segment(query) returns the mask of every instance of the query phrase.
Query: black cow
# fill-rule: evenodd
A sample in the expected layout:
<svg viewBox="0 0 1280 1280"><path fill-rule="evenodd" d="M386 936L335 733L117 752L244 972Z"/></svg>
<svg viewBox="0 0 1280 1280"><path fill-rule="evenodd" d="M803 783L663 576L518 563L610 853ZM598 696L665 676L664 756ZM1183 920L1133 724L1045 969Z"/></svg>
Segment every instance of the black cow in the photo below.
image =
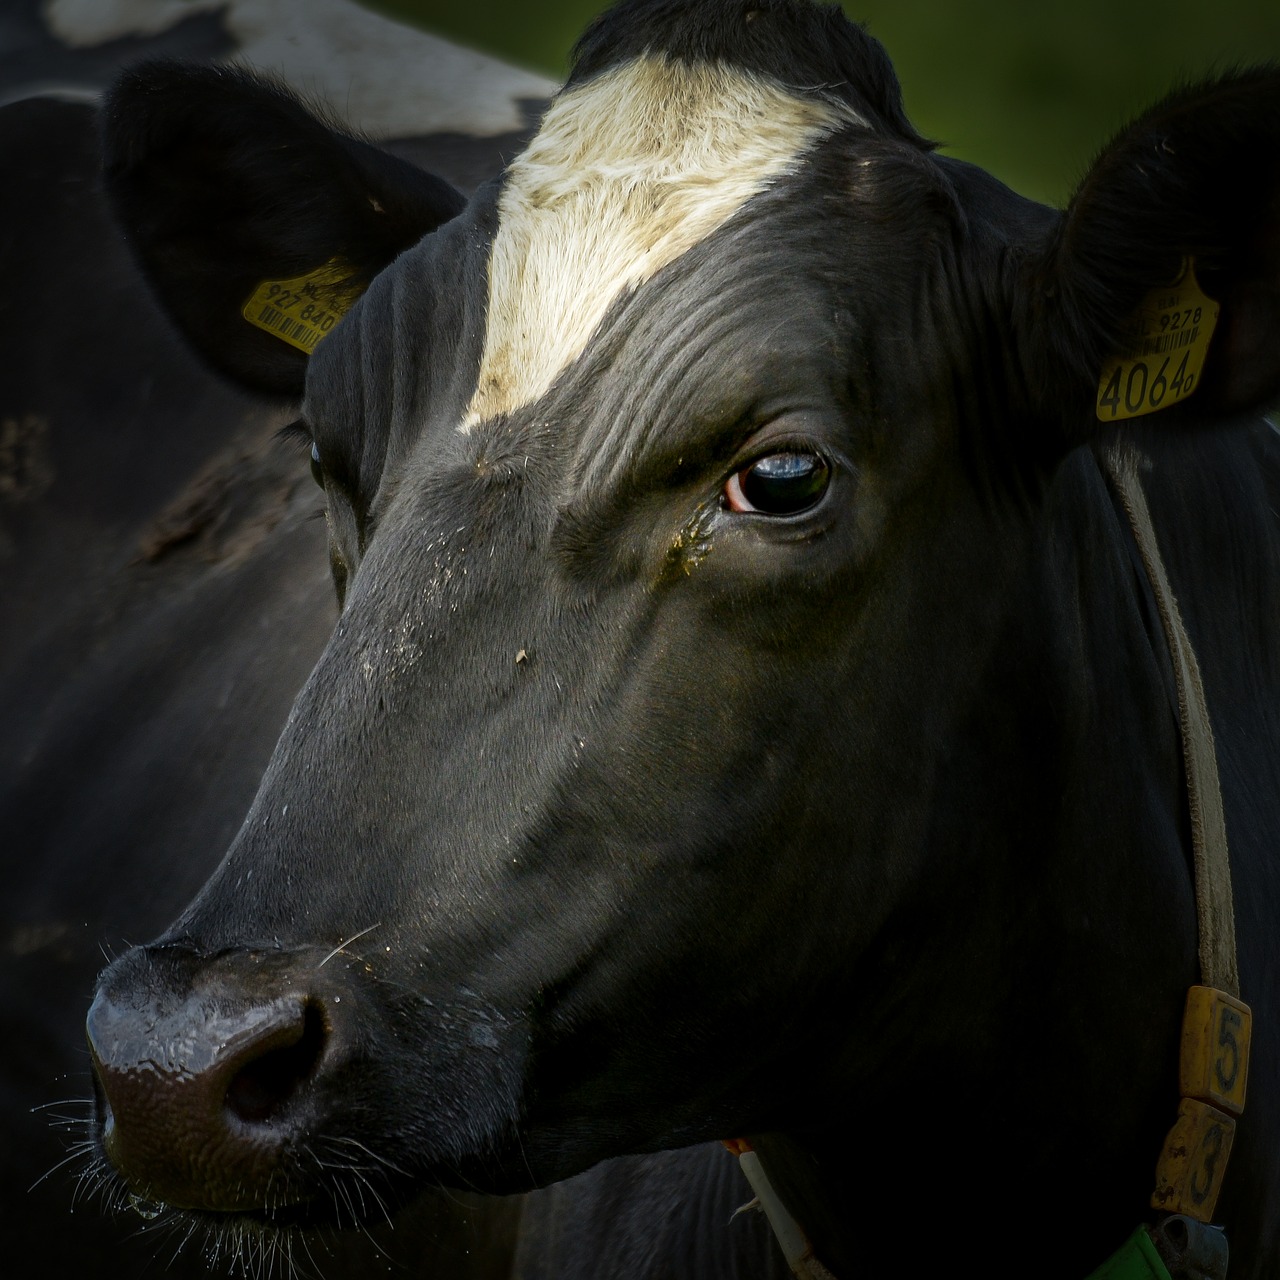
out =
<svg viewBox="0 0 1280 1280"><path fill-rule="evenodd" d="M747 1136L821 1263L839 1276L949 1271L963 1260L1001 1274L1088 1275L1149 1219L1157 1158L1177 1112L1183 996L1202 977L1175 665L1111 448L1129 448L1208 694L1231 851L1241 991L1256 1019L1248 1093L1213 1222L1226 1227L1234 1278L1272 1275L1280 1264L1280 1080L1277 813L1280 444L1259 413L1280 394L1280 71L1253 69L1175 93L1104 150L1064 214L1028 203L977 169L939 156L908 122L884 51L836 11L789 0L625 0L586 32L569 81L521 157L468 201L311 120L286 94L245 76L157 64L126 75L110 98L106 161L110 191L145 270L190 340L226 375L295 401L327 505L330 557L343 611L221 866L173 926L106 969L87 1023L98 1081L97 1150L122 1194L205 1221L287 1226L330 1216L337 1195L395 1203L437 1183L504 1194L563 1180L613 1156L694 1148L606 1171L530 1212L520 1263L530 1274L610 1273L768 1274L778 1252L736 1253L709 1141ZM663 1162L690 1172L679 1210L654 1208ZM662 1219L672 1251L648 1250L646 1226ZM1221 1173L1223 1146L1192 1172ZM645 1208L616 1211L639 1186Z"/></svg>

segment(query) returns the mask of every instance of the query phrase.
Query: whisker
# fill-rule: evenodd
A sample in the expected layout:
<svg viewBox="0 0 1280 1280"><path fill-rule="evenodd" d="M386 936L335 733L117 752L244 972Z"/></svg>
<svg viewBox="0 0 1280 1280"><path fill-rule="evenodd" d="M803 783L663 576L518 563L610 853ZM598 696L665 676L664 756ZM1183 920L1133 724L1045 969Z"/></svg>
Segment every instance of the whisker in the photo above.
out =
<svg viewBox="0 0 1280 1280"><path fill-rule="evenodd" d="M438 1177L435 1180L436 1188L444 1197L459 1207L466 1208L464 1201L458 1198L453 1189Z"/></svg>
<svg viewBox="0 0 1280 1280"><path fill-rule="evenodd" d="M378 922L358 932L339 944L327 955L320 961L316 968L322 967L330 960L353 942L379 928L382 922Z"/></svg>
<svg viewBox="0 0 1280 1280"><path fill-rule="evenodd" d="M310 1264L313 1270L318 1276L322 1270L311 1251L310 1242L305 1234L299 1237L300 1242Z"/></svg>
<svg viewBox="0 0 1280 1280"><path fill-rule="evenodd" d="M49 1127L60 1133L69 1133L87 1129L89 1123L87 1118L62 1115L53 1115L49 1121Z"/></svg>
<svg viewBox="0 0 1280 1280"><path fill-rule="evenodd" d="M343 1182L337 1181L333 1188L335 1196L341 1199L342 1206L338 1206L336 1198L334 1206L339 1207L345 1206L351 1219L351 1225L355 1225L360 1221L356 1212L348 1191ZM341 1222L341 1216L338 1221Z"/></svg>
<svg viewBox="0 0 1280 1280"><path fill-rule="evenodd" d="M520 1153L522 1161L529 1175L531 1182L536 1185L537 1181L528 1158L520 1131L518 1127L514 1127L514 1134Z"/></svg>
<svg viewBox="0 0 1280 1280"><path fill-rule="evenodd" d="M198 1229L198 1224L195 1220L191 1220L186 1223L186 1230L181 1234L181 1238L173 1249L170 1259L171 1266L176 1261L190 1243ZM180 1232L179 1224L175 1223L175 1235Z"/></svg>
<svg viewBox="0 0 1280 1280"><path fill-rule="evenodd" d="M92 1098L77 1096L55 1100L33 1106L29 1109L33 1113L46 1111L54 1107L67 1106L75 1106L92 1107L93 1103Z"/></svg>
<svg viewBox="0 0 1280 1280"><path fill-rule="evenodd" d="M90 1202L97 1195L103 1195L105 1207L109 1207L105 1193L109 1182L107 1173L96 1160L87 1165L78 1176L71 1195L70 1209L73 1213L78 1204Z"/></svg>
<svg viewBox="0 0 1280 1280"><path fill-rule="evenodd" d="M375 1152L363 1143L352 1137L339 1135L328 1139L328 1143L349 1145L361 1151L378 1164L393 1172L402 1176L407 1176L404 1170L389 1160Z"/></svg>
<svg viewBox="0 0 1280 1280"><path fill-rule="evenodd" d="M68 1165L80 1161L88 1153L93 1150L93 1145L88 1139L72 1147L66 1156L57 1162L43 1174L28 1188L29 1193L42 1184L54 1174Z"/></svg>
<svg viewBox="0 0 1280 1280"><path fill-rule="evenodd" d="M388 1225L394 1228L391 1215L385 1200L370 1180L367 1174L359 1170L352 1170L353 1174L368 1191L371 1198L381 1213Z"/></svg>

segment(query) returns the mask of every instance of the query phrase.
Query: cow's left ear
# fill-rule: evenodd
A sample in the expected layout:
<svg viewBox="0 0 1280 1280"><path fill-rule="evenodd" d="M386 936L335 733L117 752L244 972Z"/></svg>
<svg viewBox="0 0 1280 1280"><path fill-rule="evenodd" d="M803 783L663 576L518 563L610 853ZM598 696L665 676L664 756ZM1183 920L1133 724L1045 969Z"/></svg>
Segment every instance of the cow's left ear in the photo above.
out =
<svg viewBox="0 0 1280 1280"><path fill-rule="evenodd" d="M1078 189L1047 248L1026 262L1015 325L1031 397L1038 414L1062 419L1073 439L1114 422L1158 414L1166 422L1207 421L1273 405L1280 397L1280 68L1258 68L1179 91L1144 114L1105 148Z"/></svg>
<svg viewBox="0 0 1280 1280"><path fill-rule="evenodd" d="M336 128L310 111L284 88L248 72L231 68L154 61L126 70L106 97L103 114L104 179L115 213L160 301L198 353L227 377L247 388L295 398L302 392L307 355L369 281L401 252L464 208L464 198L445 181Z"/></svg>

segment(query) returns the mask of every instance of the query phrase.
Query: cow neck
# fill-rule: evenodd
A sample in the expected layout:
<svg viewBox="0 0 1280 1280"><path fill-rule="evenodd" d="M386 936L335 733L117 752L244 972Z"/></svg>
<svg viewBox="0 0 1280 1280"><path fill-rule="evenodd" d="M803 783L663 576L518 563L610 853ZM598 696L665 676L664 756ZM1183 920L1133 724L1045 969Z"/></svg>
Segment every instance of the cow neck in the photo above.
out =
<svg viewBox="0 0 1280 1280"><path fill-rule="evenodd" d="M1201 979L1204 986L1239 998L1239 985L1229 851L1213 733L1199 665L1165 568L1139 474L1144 461L1132 445L1115 445L1102 451L1101 462L1128 519L1156 604L1174 670L1178 719L1190 816ZM757 1199L752 1204L765 1213L789 1267L800 1280L837 1280L816 1256L806 1232L778 1195L760 1158L747 1139L726 1140L723 1145L736 1157ZM1163 1236L1159 1222L1154 1230L1142 1226L1089 1280L1142 1274L1157 1280L1169 1280L1172 1260L1161 1247ZM1220 1257L1225 1276L1225 1246Z"/></svg>

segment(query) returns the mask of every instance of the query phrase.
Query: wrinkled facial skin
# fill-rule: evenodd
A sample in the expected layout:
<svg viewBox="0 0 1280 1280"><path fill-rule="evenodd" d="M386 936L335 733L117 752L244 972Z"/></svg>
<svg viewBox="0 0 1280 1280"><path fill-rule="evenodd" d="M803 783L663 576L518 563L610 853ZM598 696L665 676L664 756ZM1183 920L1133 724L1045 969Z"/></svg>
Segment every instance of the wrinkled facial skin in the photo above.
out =
<svg viewBox="0 0 1280 1280"><path fill-rule="evenodd" d="M356 1136L408 1175L503 1192L564 1177L616 1151L655 1149L777 1124L797 1045L829 1048L822 999L915 877L923 811L903 782L930 788L929 745L900 717L907 671L914 701L941 722L961 716L972 691L952 692L945 673L972 655L957 585L976 556L995 594L1001 554L963 535L984 517L954 458L960 423L946 368L955 360L921 302L928 290L962 288L952 264L959 227L950 186L918 159L850 128L822 143L801 168L610 308L590 343L539 398L459 430L479 365L485 245L494 225L493 191L390 268L311 360L304 412L323 470L342 619L294 711L241 834L200 898L151 952L155 963L194 967L207 955L283 956L325 1045L292 1107L327 1134ZM778 454L815 459L828 477L811 506L778 515L733 508L725 487ZM945 638L913 619L955 601L956 628ZM290 1196L306 1201L306 1174L293 1170Z"/></svg>

